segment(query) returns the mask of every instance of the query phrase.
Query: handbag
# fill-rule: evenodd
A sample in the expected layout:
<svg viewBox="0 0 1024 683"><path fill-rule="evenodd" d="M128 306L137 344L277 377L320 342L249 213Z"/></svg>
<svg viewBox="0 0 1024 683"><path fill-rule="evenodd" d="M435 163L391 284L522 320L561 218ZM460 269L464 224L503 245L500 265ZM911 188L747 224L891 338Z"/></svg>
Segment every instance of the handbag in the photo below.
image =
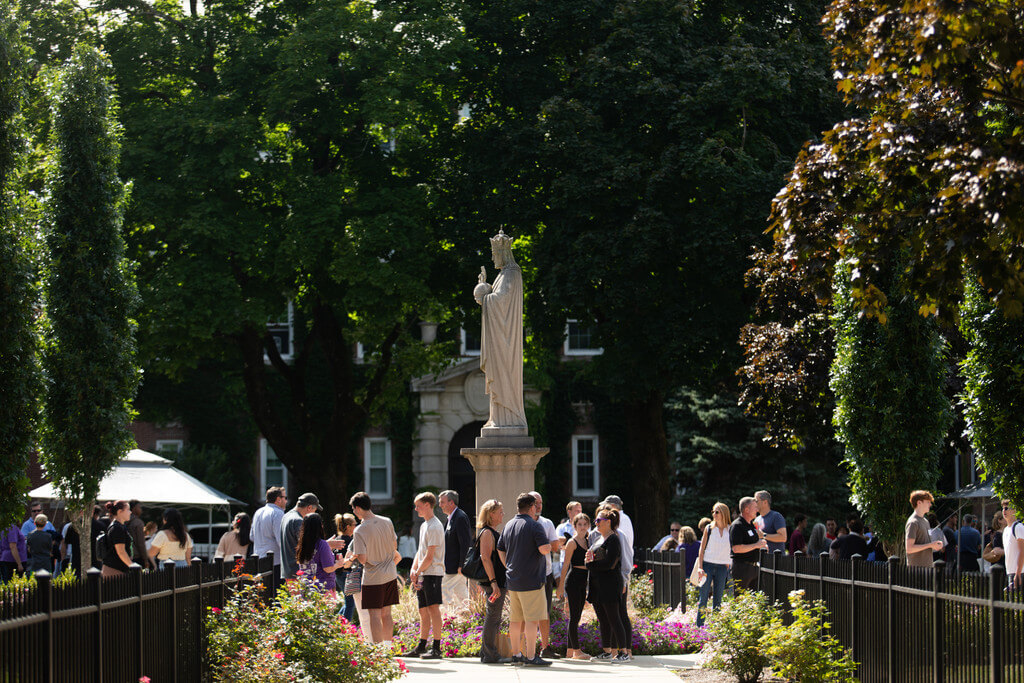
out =
<svg viewBox="0 0 1024 683"><path fill-rule="evenodd" d="M361 563L355 562L346 577L343 592L345 596L350 596L360 592L362 584L363 567Z"/></svg>
<svg viewBox="0 0 1024 683"><path fill-rule="evenodd" d="M982 554L982 559L991 564L997 563L1002 557L996 554L992 543L985 544Z"/></svg>
<svg viewBox="0 0 1024 683"><path fill-rule="evenodd" d="M699 587L703 585L707 580L707 573L702 578L699 573L701 569L696 563L694 566L690 574L689 578L689 582L694 586Z"/></svg>
<svg viewBox="0 0 1024 683"><path fill-rule="evenodd" d="M463 576L475 581L482 582L486 582L489 580L480 554L479 535L465 557L462 567Z"/></svg>

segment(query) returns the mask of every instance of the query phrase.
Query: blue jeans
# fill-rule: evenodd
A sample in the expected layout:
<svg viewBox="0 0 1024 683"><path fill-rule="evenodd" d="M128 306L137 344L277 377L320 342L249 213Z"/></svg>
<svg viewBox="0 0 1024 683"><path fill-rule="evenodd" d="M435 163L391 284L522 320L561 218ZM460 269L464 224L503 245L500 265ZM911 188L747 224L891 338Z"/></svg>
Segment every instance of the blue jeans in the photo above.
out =
<svg viewBox="0 0 1024 683"><path fill-rule="evenodd" d="M721 606L724 590L730 575L729 567L725 565L705 562L702 567L707 575L707 580L700 588L699 606L696 626L700 627L704 624L707 603L713 587L713 609L717 611Z"/></svg>

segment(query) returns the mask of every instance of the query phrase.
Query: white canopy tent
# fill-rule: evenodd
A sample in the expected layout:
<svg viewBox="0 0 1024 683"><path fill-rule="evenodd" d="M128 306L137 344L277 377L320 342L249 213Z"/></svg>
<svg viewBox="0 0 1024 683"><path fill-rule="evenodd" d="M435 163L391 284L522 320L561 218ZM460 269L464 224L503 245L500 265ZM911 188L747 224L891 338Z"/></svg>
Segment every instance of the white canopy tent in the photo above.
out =
<svg viewBox="0 0 1024 683"><path fill-rule="evenodd" d="M943 497L958 500L957 514L958 522L962 522L962 511L967 501L972 502L977 499L981 499L982 509L981 517L982 525L982 533L984 533L984 525L987 521L987 503L989 499L995 498L998 505L998 499L995 494L991 485L979 481L964 486L957 490ZM960 566L960 557L958 551L957 556L957 569L959 572ZM959 533L957 533L957 538L959 542Z"/></svg>
<svg viewBox="0 0 1024 683"><path fill-rule="evenodd" d="M98 501L128 500L135 499L149 506L206 509L211 527L214 510L223 510L230 521L232 506L246 506L243 502L225 494L173 466L173 461L138 449L132 449L125 457L100 483ZM59 496L52 484L46 484L30 491L30 498L38 500L60 501Z"/></svg>

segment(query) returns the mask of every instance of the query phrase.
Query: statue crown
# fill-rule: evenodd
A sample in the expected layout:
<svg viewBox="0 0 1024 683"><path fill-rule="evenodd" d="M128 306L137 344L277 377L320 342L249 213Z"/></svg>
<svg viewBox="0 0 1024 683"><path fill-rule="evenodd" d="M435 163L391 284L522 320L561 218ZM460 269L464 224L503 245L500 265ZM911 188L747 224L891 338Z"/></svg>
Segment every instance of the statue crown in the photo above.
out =
<svg viewBox="0 0 1024 683"><path fill-rule="evenodd" d="M490 238L492 249L509 249L512 241L512 239L505 234L501 228L497 236Z"/></svg>

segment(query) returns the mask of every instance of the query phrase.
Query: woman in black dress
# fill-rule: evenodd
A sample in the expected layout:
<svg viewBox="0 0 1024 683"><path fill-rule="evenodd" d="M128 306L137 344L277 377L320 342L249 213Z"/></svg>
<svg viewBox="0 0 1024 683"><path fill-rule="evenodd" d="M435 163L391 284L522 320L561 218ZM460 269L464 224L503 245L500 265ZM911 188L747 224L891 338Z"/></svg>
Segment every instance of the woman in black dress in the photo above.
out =
<svg viewBox="0 0 1024 683"><path fill-rule="evenodd" d="M581 650L578 632L578 628L586 598L588 579L588 571L585 565L585 558L589 545L588 536L591 525L590 517L584 513L578 513L573 520L575 535L567 541L563 553L562 573L558 594L560 599L565 598L568 615L568 642L566 658L588 661L592 659Z"/></svg>
<svg viewBox="0 0 1024 683"><path fill-rule="evenodd" d="M600 624L603 652L595 657L598 661L629 662L624 626L619 611L620 596L623 590L623 577L620 568L622 550L617 530L620 516L616 510L605 507L599 509L594 521L600 536L586 552L585 558L589 576L587 600L593 605Z"/></svg>

